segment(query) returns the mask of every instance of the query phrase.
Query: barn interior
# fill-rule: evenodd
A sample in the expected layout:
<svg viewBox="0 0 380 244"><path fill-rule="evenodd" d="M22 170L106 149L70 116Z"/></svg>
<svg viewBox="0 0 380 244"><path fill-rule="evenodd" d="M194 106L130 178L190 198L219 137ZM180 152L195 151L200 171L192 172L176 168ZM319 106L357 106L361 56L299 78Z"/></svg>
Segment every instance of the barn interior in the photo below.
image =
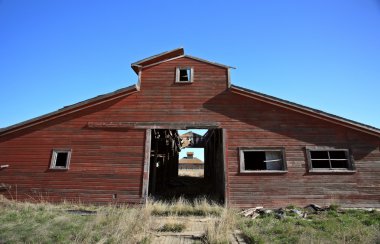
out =
<svg viewBox="0 0 380 244"><path fill-rule="evenodd" d="M202 197L218 202L223 203L225 191L224 179L223 133L222 129L210 129L202 136L195 134L190 138L185 138L179 134L178 130L172 129L152 129L151 138L151 146L148 193L152 198L163 200L169 200L181 197L191 200ZM179 154L182 149L189 148L204 148L204 162L203 166L204 170L202 176L184 175L179 175Z"/></svg>

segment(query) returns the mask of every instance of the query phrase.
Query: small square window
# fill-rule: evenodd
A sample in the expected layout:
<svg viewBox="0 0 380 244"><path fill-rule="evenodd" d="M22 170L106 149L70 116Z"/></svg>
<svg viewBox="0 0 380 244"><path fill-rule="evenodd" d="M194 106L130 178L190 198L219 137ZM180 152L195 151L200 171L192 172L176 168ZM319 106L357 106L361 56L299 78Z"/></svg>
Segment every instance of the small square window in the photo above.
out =
<svg viewBox="0 0 380 244"><path fill-rule="evenodd" d="M71 156L71 149L54 149L52 155L50 167L50 169L69 169L70 160Z"/></svg>
<svg viewBox="0 0 380 244"><path fill-rule="evenodd" d="M308 161L309 171L341 171L354 170L353 163L351 159L350 160L349 150L345 149L321 149L315 148L317 149L307 149L307 155Z"/></svg>
<svg viewBox="0 0 380 244"><path fill-rule="evenodd" d="M193 68L189 67L177 67L176 70L176 83L189 83L193 82L193 72L194 74Z"/></svg>
<svg viewBox="0 0 380 244"><path fill-rule="evenodd" d="M284 155L284 149L274 149L268 148L270 149L240 149L240 166L241 172L286 172L286 167Z"/></svg>

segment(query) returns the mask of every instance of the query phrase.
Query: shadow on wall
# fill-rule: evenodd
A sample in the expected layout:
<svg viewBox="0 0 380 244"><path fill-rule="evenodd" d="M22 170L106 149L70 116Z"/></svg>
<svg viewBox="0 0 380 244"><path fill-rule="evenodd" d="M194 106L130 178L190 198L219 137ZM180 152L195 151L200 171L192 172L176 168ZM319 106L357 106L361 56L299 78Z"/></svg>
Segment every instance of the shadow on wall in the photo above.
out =
<svg viewBox="0 0 380 244"><path fill-rule="evenodd" d="M203 103L203 107L209 110L226 116L236 121L237 120L250 126L254 130L251 134L258 133L265 138L265 133L271 134L274 133L279 135L278 138L282 140L296 141L300 145L305 145L325 146L352 149L355 156L355 160L360 160L365 157L378 147L378 138L352 129L343 127L338 125L289 110L240 95L227 90Z"/></svg>

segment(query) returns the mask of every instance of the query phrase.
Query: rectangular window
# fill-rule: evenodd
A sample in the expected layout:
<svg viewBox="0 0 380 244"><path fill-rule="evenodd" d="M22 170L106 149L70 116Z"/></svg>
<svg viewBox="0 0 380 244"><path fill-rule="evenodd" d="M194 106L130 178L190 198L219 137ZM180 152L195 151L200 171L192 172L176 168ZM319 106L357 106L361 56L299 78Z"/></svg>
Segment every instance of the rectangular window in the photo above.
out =
<svg viewBox="0 0 380 244"><path fill-rule="evenodd" d="M269 148L270 149L247 149L243 148L245 149L240 149L240 166L241 172L286 172L286 166L284 154L284 149L276 149L278 148L273 149Z"/></svg>
<svg viewBox="0 0 380 244"><path fill-rule="evenodd" d="M352 160L350 160L349 150L345 149L307 149L307 153L308 161L309 171L337 170L341 170L345 171L350 170L354 170Z"/></svg>
<svg viewBox="0 0 380 244"><path fill-rule="evenodd" d="M176 83L189 83L193 82L193 72L194 74L193 68L189 67L177 67L176 70Z"/></svg>
<svg viewBox="0 0 380 244"><path fill-rule="evenodd" d="M51 160L50 169L69 169L70 160L71 156L71 149L53 149L52 157Z"/></svg>

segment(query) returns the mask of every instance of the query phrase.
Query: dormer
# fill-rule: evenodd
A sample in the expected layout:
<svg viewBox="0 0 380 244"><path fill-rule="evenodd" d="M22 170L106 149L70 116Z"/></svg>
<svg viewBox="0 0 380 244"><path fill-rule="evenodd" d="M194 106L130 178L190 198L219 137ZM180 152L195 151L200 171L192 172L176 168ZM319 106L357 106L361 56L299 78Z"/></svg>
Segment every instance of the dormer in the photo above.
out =
<svg viewBox="0 0 380 244"><path fill-rule="evenodd" d="M138 82L137 86L139 90L143 79L142 76L143 71L156 66L161 66L165 68L165 72L161 73L169 80L171 85L191 85L195 82L202 80L203 81L207 80L208 78L212 79L213 69L225 69L225 74L226 88L229 88L231 84L230 79L230 68L234 68L229 66L206 60L188 55L185 55L183 48L178 48L173 50L161 53L144 59L131 64L132 69L138 74ZM211 71L209 72L209 76L205 78L205 68L198 65L193 65L196 64L203 63L203 65L207 65ZM161 72L161 69L157 69L157 72ZM171 67L168 70L168 64ZM189 60L187 62L183 60Z"/></svg>

